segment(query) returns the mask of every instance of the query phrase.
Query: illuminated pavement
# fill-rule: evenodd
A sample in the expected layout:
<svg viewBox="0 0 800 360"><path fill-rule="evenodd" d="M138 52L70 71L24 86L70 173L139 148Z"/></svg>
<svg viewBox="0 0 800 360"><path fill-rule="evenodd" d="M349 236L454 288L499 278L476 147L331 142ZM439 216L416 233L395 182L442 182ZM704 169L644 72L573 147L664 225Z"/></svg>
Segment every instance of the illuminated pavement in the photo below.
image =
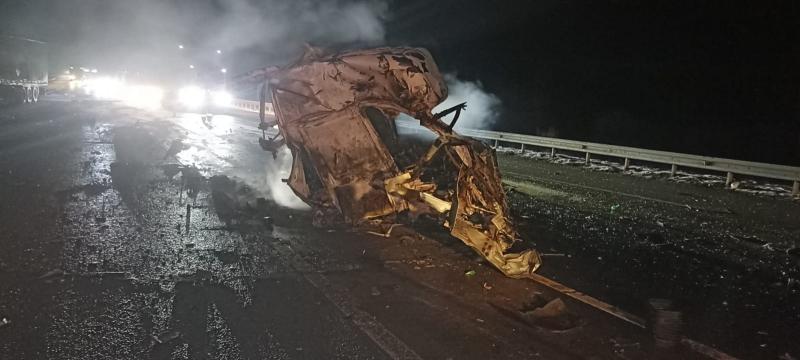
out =
<svg viewBox="0 0 800 360"><path fill-rule="evenodd" d="M220 115L205 123L197 115L138 110L100 102L47 101L27 107L0 110L0 188L4 205L0 209L0 316L11 322L0 326L0 358L135 359L238 359L404 358L461 359L509 358L520 359L653 358L650 334L564 297L570 316L555 323L535 323L521 314L534 302L549 301L559 295L532 282L505 278L459 242L429 228L426 237L408 231L402 236L385 238L343 231L311 228L309 216L281 185L286 169L259 148L254 118ZM291 210L266 198L296 207Z"/></svg>

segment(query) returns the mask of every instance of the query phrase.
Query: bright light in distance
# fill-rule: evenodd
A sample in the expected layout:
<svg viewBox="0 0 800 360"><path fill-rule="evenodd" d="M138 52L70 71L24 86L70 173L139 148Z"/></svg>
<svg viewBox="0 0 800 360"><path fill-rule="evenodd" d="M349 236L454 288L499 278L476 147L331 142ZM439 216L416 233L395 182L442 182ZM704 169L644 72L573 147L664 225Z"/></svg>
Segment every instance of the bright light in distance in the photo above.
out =
<svg viewBox="0 0 800 360"><path fill-rule="evenodd" d="M183 105L191 109L196 109L200 107L205 104L206 98L206 91L198 86L187 86L180 89L178 93L178 101Z"/></svg>
<svg viewBox="0 0 800 360"><path fill-rule="evenodd" d="M109 100L116 100L121 101L125 104L130 106L147 109L157 109L161 107L163 96L163 90L155 86L126 84L123 80L113 77L99 77L83 81L81 85L86 93L98 99Z"/></svg>
<svg viewBox="0 0 800 360"><path fill-rule="evenodd" d="M219 71L221 71L221 73L227 73L227 69L225 68L223 68Z"/></svg>
<svg viewBox="0 0 800 360"><path fill-rule="evenodd" d="M121 99L124 93L125 85L123 81L119 79L111 77L98 77L100 78L89 79L85 81L83 86L86 93L100 99L113 100Z"/></svg>
<svg viewBox="0 0 800 360"><path fill-rule="evenodd" d="M231 94L225 91L217 91L211 92L213 102L215 106L224 107L230 106L232 104L233 98Z"/></svg>
<svg viewBox="0 0 800 360"><path fill-rule="evenodd" d="M217 55L218 54L221 54L223 52L220 50L216 50Z"/></svg>
<svg viewBox="0 0 800 360"><path fill-rule="evenodd" d="M163 90L160 88L155 86L141 85L133 85L125 87L125 92L122 99L125 104L135 107L149 109L157 109L161 107L163 96Z"/></svg>
<svg viewBox="0 0 800 360"><path fill-rule="evenodd" d="M184 49L184 45L180 44L178 46L179 49Z"/></svg>
<svg viewBox="0 0 800 360"><path fill-rule="evenodd" d="M195 68L193 64L192 66L190 63L189 67L190 69L194 69Z"/></svg>

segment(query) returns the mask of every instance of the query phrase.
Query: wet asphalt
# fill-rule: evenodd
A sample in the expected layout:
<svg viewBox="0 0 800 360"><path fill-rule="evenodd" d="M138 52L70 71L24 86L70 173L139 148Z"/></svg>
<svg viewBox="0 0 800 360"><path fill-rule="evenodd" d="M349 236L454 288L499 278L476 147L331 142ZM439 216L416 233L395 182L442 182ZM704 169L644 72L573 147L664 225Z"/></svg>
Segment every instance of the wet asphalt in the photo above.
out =
<svg viewBox="0 0 800 360"><path fill-rule="evenodd" d="M0 277L0 358L19 359L383 359L482 359L486 358L607 359L687 358L693 355L679 349L672 352L654 348L650 330L637 328L530 281L505 278L456 240L429 223L415 229L401 228L389 237L361 234L345 229L314 229L307 211L278 204L273 199L292 205L290 195L278 185L284 169L258 147L255 119L243 114L224 114L204 122L199 115L135 109L109 103L55 97L29 106L0 109ZM646 317L642 302L652 295L678 297L672 292L642 291L650 277L624 276L603 287L604 275L625 273L627 264L618 258L632 256L627 243L613 243L596 229L639 228L652 219L631 210L627 220L594 215L607 199L596 198L597 209L534 193L510 195L524 235L553 255L545 258L544 274ZM796 350L782 337L797 324L792 320L778 327L768 348L732 347L734 337L690 335L749 358L771 358ZM546 322L529 317L530 311L554 299L563 299L567 309ZM662 275L658 281L670 281L671 267L645 268L632 270ZM541 186L590 198L580 190L542 182ZM691 269L715 276L722 262L711 267L696 266ZM611 257L617 269L599 266L596 257ZM575 245L596 238L603 239L601 248ZM713 315L692 326L712 326ZM749 320L769 324L773 318ZM647 259L656 249L638 254ZM728 320L728 311L714 315ZM699 305L686 310L696 315Z"/></svg>

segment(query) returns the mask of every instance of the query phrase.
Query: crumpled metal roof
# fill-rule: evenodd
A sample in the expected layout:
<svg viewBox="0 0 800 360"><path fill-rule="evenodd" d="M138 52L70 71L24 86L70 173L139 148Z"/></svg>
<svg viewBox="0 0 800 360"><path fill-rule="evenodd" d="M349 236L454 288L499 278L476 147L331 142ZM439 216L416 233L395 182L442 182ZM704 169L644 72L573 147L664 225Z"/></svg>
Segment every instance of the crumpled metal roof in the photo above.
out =
<svg viewBox="0 0 800 360"><path fill-rule="evenodd" d="M269 82L278 126L294 157L293 169L288 182L295 193L315 209L315 222L326 224L340 218L343 222L362 227L393 223L398 213L409 212L438 216L451 233L475 250L508 276L517 277L529 275L540 265L540 257L533 249L511 254L506 252L518 237L508 216L508 210L493 150L478 141L458 135L440 119L445 114L433 114L433 109L447 97L447 87L430 53L425 49L400 47L363 50L331 54L312 48L295 63L272 73ZM394 119L400 113L405 113L419 120L420 124L439 136L413 165L400 169L396 158L400 153ZM438 189L436 183L421 181L422 174L438 171L431 166L435 159L445 159L449 173L435 175L450 177L455 187ZM464 107L453 108L457 116Z"/></svg>

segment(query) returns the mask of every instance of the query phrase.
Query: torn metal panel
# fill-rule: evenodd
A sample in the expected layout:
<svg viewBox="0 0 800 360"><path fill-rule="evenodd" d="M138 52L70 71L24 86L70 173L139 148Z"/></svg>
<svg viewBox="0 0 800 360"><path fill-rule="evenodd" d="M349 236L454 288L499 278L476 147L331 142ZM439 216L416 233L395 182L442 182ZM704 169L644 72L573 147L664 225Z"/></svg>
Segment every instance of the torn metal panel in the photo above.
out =
<svg viewBox="0 0 800 360"><path fill-rule="evenodd" d="M461 104L438 114L431 111L447 97L446 84L429 52L418 48L382 48L331 54L312 48L297 62L285 68L271 72L269 82L276 119L283 139L270 139L271 142L285 142L292 152L294 161L288 184L299 197L314 207L316 224L344 222L354 226L384 225L393 223L398 214L407 213L415 217L423 215L437 218L458 238L478 252L508 276L516 277L530 275L540 264L539 255L533 250L516 253L506 253L518 236L508 217L508 210L493 150L478 141L458 135L451 129L465 105ZM402 113L417 119L437 136L437 140L418 151L396 132L395 118ZM441 118L455 112L452 123L446 124Z"/></svg>

